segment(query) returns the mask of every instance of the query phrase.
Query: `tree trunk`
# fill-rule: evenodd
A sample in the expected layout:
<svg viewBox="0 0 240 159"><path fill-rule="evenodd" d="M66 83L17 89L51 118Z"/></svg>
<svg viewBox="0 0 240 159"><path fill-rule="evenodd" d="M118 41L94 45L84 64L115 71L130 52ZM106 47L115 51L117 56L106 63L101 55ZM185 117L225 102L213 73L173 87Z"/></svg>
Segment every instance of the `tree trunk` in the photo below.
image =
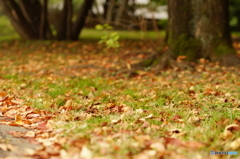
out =
<svg viewBox="0 0 240 159"><path fill-rule="evenodd" d="M68 39L69 40L71 38L69 34L69 32L71 32L69 27L71 26L71 22L72 10L72 0L64 0L64 5L62 13L61 20L58 30L57 39L60 40ZM68 33L68 37L67 39L67 35ZM70 19L69 17L70 15Z"/></svg>
<svg viewBox="0 0 240 159"><path fill-rule="evenodd" d="M103 15L104 19L107 19L107 12L110 4L110 0L106 0L103 6L104 10L104 11Z"/></svg>
<svg viewBox="0 0 240 159"><path fill-rule="evenodd" d="M38 35L36 35L36 32L34 32L33 28L29 27L30 24L29 24L22 11L18 4L13 0L9 0L7 1L1 0L1 4L3 4L4 10L6 13L10 18L11 22L16 28L16 29L20 34L22 36L27 39L31 38L32 39L37 39Z"/></svg>
<svg viewBox="0 0 240 159"><path fill-rule="evenodd" d="M42 39L46 39L47 33L46 35L47 31L47 27L46 29L47 25L47 9L48 3L47 3L48 1L47 0L43 0L43 5L41 15L41 19L40 26L39 30L40 30L39 32L41 40Z"/></svg>
<svg viewBox="0 0 240 159"><path fill-rule="evenodd" d="M86 0L84 1L79 13L76 21L74 25L73 26L72 34L71 39L72 40L77 40L80 32L81 32L82 29L85 23L85 21L87 17L88 13L90 10L93 4L94 0Z"/></svg>
<svg viewBox="0 0 240 159"><path fill-rule="evenodd" d="M66 23L67 27L66 25L66 39L69 40L71 39L72 23L72 15L73 13L72 0L68 0L67 4L68 10L67 18Z"/></svg>
<svg viewBox="0 0 240 159"><path fill-rule="evenodd" d="M127 8L128 2L130 0L122 0L120 4L119 10L118 11L116 15L115 22L115 24L120 24L120 19L121 21L122 15L123 15L126 8Z"/></svg>
<svg viewBox="0 0 240 159"><path fill-rule="evenodd" d="M239 64L240 60L235 55L235 51L232 46L229 27L228 8L228 0L181 0L183 1L175 0L168 0L169 14L168 32L167 43L169 47L168 53L171 58L175 58L180 55L185 55L189 61L194 61L200 58L204 58L209 59L213 61L218 61L225 65L232 65Z"/></svg>
<svg viewBox="0 0 240 159"><path fill-rule="evenodd" d="M204 1L198 0L192 0L193 11L194 17L193 21L194 25L195 28L193 28L194 32L193 32L195 39L197 39L201 44L201 57L213 59L218 58L220 58L216 56L220 56L223 54L227 54L233 52L229 26L229 15L228 4L228 0L208 0Z"/></svg>
<svg viewBox="0 0 240 159"><path fill-rule="evenodd" d="M194 46L195 41L191 32L193 28L191 21L192 17L193 17L191 4L190 0L180 0L182 1L176 0L168 0L168 10L169 18L167 30L167 36L166 40L169 48L169 53L171 57L175 58L180 55L184 55L188 56L189 60L192 60L196 58L197 54L192 53L195 48L195 44Z"/></svg>
<svg viewBox="0 0 240 159"><path fill-rule="evenodd" d="M6 16L8 17L11 23L18 33L23 39L27 39L29 38L27 34L26 34L24 30L21 26L20 23L18 23L15 19L15 18L12 13L12 9L10 9L7 3L8 2L4 0L0 0L0 3L3 8L4 11Z"/></svg>
<svg viewBox="0 0 240 159"><path fill-rule="evenodd" d="M39 21L40 17L39 17L41 10L41 6L39 1L38 0L39 4L37 6L36 2L34 7L31 6L31 2L30 4L29 1L24 0L20 0L19 3L19 7L20 7L23 14L27 22L29 23L29 27L33 30L36 35L38 35L38 29L40 24Z"/></svg>
<svg viewBox="0 0 240 159"><path fill-rule="evenodd" d="M64 8L62 12L62 17L57 17L60 21L60 25L56 27L57 33L55 37L51 31L50 26L48 19L49 17L47 7L48 0L42 0L42 3L40 3L40 0L0 0L0 3L5 13L10 20L12 24L21 37L25 39L52 39L54 38L60 40L78 40L78 37L84 25L88 13L92 6L94 0L85 0L81 8L76 21L72 27L72 23L73 12L72 5L72 0L64 0Z"/></svg>
<svg viewBox="0 0 240 159"><path fill-rule="evenodd" d="M115 2L116 4L115 0L110 0L108 4L106 16L106 19L107 23L111 23L114 19L114 12Z"/></svg>

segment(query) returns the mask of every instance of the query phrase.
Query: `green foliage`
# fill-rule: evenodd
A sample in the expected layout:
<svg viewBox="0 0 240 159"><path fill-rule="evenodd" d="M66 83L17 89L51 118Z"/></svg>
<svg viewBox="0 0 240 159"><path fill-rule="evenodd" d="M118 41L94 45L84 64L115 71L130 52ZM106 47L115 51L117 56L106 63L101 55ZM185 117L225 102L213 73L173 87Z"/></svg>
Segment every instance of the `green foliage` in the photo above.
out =
<svg viewBox="0 0 240 159"><path fill-rule="evenodd" d="M104 44L108 47L106 48L116 48L120 47L119 40L119 36L118 32L116 32L110 33L106 31L110 30L114 28L108 24L105 24L101 25L99 24L95 26L95 29L101 31L105 31L105 35L102 36L100 42L99 40L99 44L104 43L106 43Z"/></svg>
<svg viewBox="0 0 240 159"><path fill-rule="evenodd" d="M0 16L0 41L2 41L12 39L19 39L19 36L12 26L9 20L6 16Z"/></svg>
<svg viewBox="0 0 240 159"><path fill-rule="evenodd" d="M229 14L230 12L229 17L230 19L229 23L232 31L239 31L240 29L240 25L239 27L240 21L240 2L235 0L230 0L229 3Z"/></svg>

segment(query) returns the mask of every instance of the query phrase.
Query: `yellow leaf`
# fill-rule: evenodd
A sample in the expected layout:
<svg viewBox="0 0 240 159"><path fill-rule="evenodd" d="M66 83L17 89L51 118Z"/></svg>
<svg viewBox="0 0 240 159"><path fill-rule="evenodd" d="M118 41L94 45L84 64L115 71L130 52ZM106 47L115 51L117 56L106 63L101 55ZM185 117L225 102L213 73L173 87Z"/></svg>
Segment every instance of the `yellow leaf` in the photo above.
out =
<svg viewBox="0 0 240 159"><path fill-rule="evenodd" d="M18 114L16 114L15 117L15 123L19 125L23 125L25 123L22 121L22 117Z"/></svg>

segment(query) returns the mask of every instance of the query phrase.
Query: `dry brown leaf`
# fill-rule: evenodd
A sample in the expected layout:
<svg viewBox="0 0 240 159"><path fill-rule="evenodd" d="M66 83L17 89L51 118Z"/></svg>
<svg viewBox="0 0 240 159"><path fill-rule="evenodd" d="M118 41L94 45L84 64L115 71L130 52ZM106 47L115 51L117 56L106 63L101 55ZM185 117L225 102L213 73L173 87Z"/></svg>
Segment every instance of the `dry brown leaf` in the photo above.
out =
<svg viewBox="0 0 240 159"><path fill-rule="evenodd" d="M92 151L85 146L83 146L81 152L80 151L80 156L84 159L92 159L93 158L93 154Z"/></svg>
<svg viewBox="0 0 240 159"><path fill-rule="evenodd" d="M15 117L15 123L19 125L23 125L24 123L21 116L18 114L16 114Z"/></svg>
<svg viewBox="0 0 240 159"><path fill-rule="evenodd" d="M1 144L0 142L0 149L4 151L12 151L16 149L16 147L11 144Z"/></svg>

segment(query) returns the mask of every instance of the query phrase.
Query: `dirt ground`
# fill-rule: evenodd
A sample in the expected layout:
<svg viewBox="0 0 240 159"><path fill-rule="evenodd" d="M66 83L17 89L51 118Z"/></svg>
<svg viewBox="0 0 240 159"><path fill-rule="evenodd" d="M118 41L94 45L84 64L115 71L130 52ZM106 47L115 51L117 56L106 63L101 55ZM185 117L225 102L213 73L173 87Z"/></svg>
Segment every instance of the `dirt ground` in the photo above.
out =
<svg viewBox="0 0 240 159"><path fill-rule="evenodd" d="M13 137L13 136L8 133L11 132L26 132L27 130L27 129L20 127L13 126L3 125L0 124L0 146L5 146L8 148L6 149L10 149L12 150L4 151L0 149L0 158L8 157L9 158L21 158L22 154L21 153L26 149L35 149L41 146L36 144L30 143L28 139L20 138ZM10 145L8 146L5 145Z"/></svg>

